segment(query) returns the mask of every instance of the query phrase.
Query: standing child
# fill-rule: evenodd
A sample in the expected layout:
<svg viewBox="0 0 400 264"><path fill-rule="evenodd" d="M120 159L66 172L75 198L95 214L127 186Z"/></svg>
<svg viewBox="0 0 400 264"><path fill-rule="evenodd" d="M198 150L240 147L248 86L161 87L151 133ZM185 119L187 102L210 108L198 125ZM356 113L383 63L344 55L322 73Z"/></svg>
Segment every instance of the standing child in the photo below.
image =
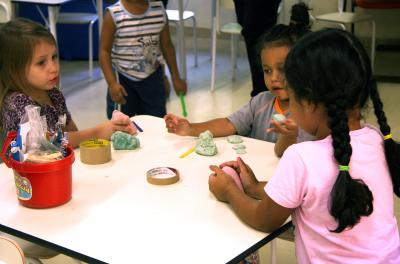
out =
<svg viewBox="0 0 400 264"><path fill-rule="evenodd" d="M166 13L161 1L135 0L122 0L107 8L102 28L100 47L100 64L108 85L107 104L107 114L110 119L116 104L121 104L121 111L129 116L145 114L163 117L166 113L166 92L162 67L165 58L170 71L176 94L188 92L185 81L181 79L177 67L175 50L171 41Z"/></svg>
<svg viewBox="0 0 400 264"><path fill-rule="evenodd" d="M308 34L293 47L285 62L285 69L289 92L291 114L298 125L311 134L316 136L317 140L292 145L285 152L274 174L268 183L258 182L251 170L240 158L235 162L229 162L224 165L234 166L240 175L245 191L241 192L229 176L216 166L209 167L214 172L209 178L209 188L219 200L229 202L237 215L254 228L268 232L275 230L291 215L295 226L296 257L298 263L400 263L400 242L397 224L393 206L393 191L400 197L400 160L399 145L393 140L385 115L368 56L358 39L346 31L331 29ZM362 122L361 112L370 97L373 104L380 130Z"/></svg>
<svg viewBox="0 0 400 264"><path fill-rule="evenodd" d="M285 88L286 84L282 70L287 54L296 41L309 31L309 20L308 7L303 3L292 6L291 25L286 25L280 24L273 27L262 36L259 43L259 51L264 74L264 82L268 90L258 94L239 110L224 118L219 118L200 123L191 123L186 119L170 114L164 116L168 132L184 136L197 136L206 130L210 130L213 135L217 137L237 134L276 143L276 153L279 157L290 142L295 144L296 140L303 141L311 138L301 131L298 133L296 125L289 119L284 123L285 127L272 121L273 114L280 114L289 115L288 110L289 103L288 98L288 94ZM275 128L271 129L271 122Z"/></svg>
<svg viewBox="0 0 400 264"><path fill-rule="evenodd" d="M137 131L132 125L129 118L118 121L108 121L90 129L78 131L77 127L72 119L65 102L65 98L57 87L59 80L59 66L56 41L49 31L41 25L26 19L17 19L4 24L0 29L0 133L5 134L11 131L16 131L25 112L25 106L32 105L40 107L40 114L46 117L48 130L56 131L56 124L60 115L66 115L66 126L69 142L72 147L77 147L81 141L92 138L100 138L109 139L113 132L119 130L133 134ZM15 238L28 256L43 257L52 257L58 253Z"/></svg>

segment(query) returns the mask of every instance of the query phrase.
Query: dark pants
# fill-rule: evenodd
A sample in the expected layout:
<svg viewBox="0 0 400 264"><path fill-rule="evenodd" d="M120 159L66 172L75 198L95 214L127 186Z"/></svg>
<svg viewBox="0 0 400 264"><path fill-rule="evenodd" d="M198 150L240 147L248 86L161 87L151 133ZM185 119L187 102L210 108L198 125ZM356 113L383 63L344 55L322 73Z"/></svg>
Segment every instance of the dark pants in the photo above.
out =
<svg viewBox="0 0 400 264"><path fill-rule="evenodd" d="M121 105L121 112L129 116L142 115L150 115L159 117L163 117L166 113L166 97L165 84L164 84L162 67L159 67L154 73L147 78L141 81L133 81L120 74L119 75L119 83L124 87L128 94L125 98L127 102L123 105ZM115 109L115 104L107 92L107 117L111 119L113 110Z"/></svg>
<svg viewBox="0 0 400 264"><path fill-rule="evenodd" d="M163 2L165 9L167 7L168 1L169 0L160 0Z"/></svg>
<svg viewBox="0 0 400 264"><path fill-rule="evenodd" d="M243 27L242 34L245 41L250 67L253 86L251 93L252 97L263 91L266 91L266 87L264 81L263 73L260 61L260 54L258 54L257 47L258 42L261 35L275 25L277 20L277 12L280 0L234 0L236 14L238 23Z"/></svg>

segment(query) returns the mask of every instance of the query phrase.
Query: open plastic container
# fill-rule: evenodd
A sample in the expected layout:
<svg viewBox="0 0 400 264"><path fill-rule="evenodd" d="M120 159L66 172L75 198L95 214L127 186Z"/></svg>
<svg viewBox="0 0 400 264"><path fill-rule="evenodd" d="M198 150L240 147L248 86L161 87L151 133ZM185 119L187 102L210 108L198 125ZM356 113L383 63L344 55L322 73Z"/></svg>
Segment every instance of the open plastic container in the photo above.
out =
<svg viewBox="0 0 400 264"><path fill-rule="evenodd" d="M21 204L27 207L34 208L45 208L54 207L68 202L72 196L72 165L75 159L73 149L68 146L68 156L61 160L40 164L27 163L15 161L11 156L11 154L6 158L6 153L12 140L16 138L18 132L10 132L7 136L0 154L6 166L13 169L18 199Z"/></svg>

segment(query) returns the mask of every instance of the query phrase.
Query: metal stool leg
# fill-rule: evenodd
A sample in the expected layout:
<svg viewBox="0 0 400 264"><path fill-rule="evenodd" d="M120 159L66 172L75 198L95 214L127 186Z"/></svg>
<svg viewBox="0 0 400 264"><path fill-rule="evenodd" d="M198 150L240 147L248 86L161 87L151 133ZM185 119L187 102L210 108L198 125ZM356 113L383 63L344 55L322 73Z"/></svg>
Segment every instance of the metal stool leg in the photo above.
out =
<svg viewBox="0 0 400 264"><path fill-rule="evenodd" d="M273 241L272 239L270 246L271 244L271 258L270 262L271 264L275 264L276 262L276 239L274 239Z"/></svg>
<svg viewBox="0 0 400 264"><path fill-rule="evenodd" d="M232 81L235 81L236 79L237 60L238 46L239 36L235 34L231 34L231 63L232 77Z"/></svg>
<svg viewBox="0 0 400 264"><path fill-rule="evenodd" d="M95 21L91 21L89 24L88 30L89 42L89 50L88 48L89 56L89 75L92 79L93 75L93 25Z"/></svg>
<svg viewBox="0 0 400 264"><path fill-rule="evenodd" d="M179 24L178 26L178 21L171 21L175 24L176 32L176 45L175 49L178 50L180 49L179 43L180 44L179 38L180 34L181 34ZM180 61L180 57L181 55L178 51L178 57Z"/></svg>
<svg viewBox="0 0 400 264"><path fill-rule="evenodd" d="M376 30L376 25L374 20L371 20L372 33L371 40L371 64L372 70L374 70L375 56L375 46Z"/></svg>
<svg viewBox="0 0 400 264"><path fill-rule="evenodd" d="M195 18L193 15L192 19L193 23L193 42L194 58L194 66L197 67L198 65L198 55L197 38L197 23Z"/></svg>
<svg viewBox="0 0 400 264"><path fill-rule="evenodd" d="M215 90L216 69L216 51L217 45L216 30L212 30L212 40L211 59L211 89L210 87L211 92L214 92ZM213 29L216 29L216 19L217 18L213 17L212 22L213 23L212 26Z"/></svg>

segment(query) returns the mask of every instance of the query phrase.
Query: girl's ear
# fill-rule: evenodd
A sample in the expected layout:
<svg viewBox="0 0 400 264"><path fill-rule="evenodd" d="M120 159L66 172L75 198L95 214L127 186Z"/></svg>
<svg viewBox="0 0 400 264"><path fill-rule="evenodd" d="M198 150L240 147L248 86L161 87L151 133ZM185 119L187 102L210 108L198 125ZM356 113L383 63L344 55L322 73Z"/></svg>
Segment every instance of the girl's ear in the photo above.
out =
<svg viewBox="0 0 400 264"><path fill-rule="evenodd" d="M318 107L319 106L314 103L308 100L304 101L303 102L304 111L307 113L311 113L315 112L318 108Z"/></svg>

